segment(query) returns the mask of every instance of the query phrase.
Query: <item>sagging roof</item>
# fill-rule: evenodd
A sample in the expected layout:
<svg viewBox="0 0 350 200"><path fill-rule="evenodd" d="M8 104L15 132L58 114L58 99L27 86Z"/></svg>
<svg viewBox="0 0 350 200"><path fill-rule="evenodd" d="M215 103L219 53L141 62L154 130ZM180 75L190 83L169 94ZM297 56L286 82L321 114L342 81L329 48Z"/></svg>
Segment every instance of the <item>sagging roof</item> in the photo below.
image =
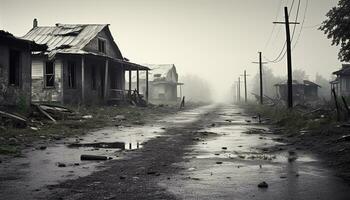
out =
<svg viewBox="0 0 350 200"><path fill-rule="evenodd" d="M10 43L18 43L29 44L30 46L31 51L44 51L48 48L47 47L44 43L43 45L35 43L34 41L25 39L20 39L22 38L17 37L10 33L6 31L2 30L0 30L0 42L5 43L3 44Z"/></svg>
<svg viewBox="0 0 350 200"><path fill-rule="evenodd" d="M335 75L350 75L350 64L342 64L342 69L341 69L332 73Z"/></svg>
<svg viewBox="0 0 350 200"><path fill-rule="evenodd" d="M24 39L32 40L40 44L46 44L48 47L48 55L50 59L57 54L80 54L91 55L105 57L116 62L120 63L125 64L125 68L129 70L146 70L150 69L144 66L127 61L127 60L109 57L107 55L90 52L84 50L84 47L93 39L105 28L109 26L109 24L62 24L58 23L54 26L39 26L35 27L28 32L23 38Z"/></svg>
<svg viewBox="0 0 350 200"><path fill-rule="evenodd" d="M22 39L32 40L39 44L46 44L48 47L49 57L54 55L57 53L77 53L85 47L92 39L96 37L98 33L102 31L109 24L59 24L59 23L54 26L39 26L35 27L28 32Z"/></svg>
<svg viewBox="0 0 350 200"><path fill-rule="evenodd" d="M293 80L292 83L292 85L297 85L310 86L314 86L321 87L321 86L311 81L307 80L303 80L303 82L301 82L297 80ZM287 85L287 80L283 81L279 83L274 85L275 86L283 86Z"/></svg>

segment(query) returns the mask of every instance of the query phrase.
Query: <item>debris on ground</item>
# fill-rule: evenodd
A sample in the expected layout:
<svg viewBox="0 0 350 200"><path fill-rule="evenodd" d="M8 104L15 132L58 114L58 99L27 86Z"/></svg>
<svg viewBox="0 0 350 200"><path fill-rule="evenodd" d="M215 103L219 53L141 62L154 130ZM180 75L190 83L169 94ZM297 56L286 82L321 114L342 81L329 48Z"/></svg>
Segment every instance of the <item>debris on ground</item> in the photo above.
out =
<svg viewBox="0 0 350 200"><path fill-rule="evenodd" d="M81 117L84 119L92 119L94 117L91 115L85 115Z"/></svg>
<svg viewBox="0 0 350 200"><path fill-rule="evenodd" d="M258 184L259 189L260 188L268 188L268 184L264 181Z"/></svg>
<svg viewBox="0 0 350 200"><path fill-rule="evenodd" d="M80 159L83 160L107 160L108 158L106 156L92 155L81 155Z"/></svg>
<svg viewBox="0 0 350 200"><path fill-rule="evenodd" d="M0 125L5 127L10 125L11 126L17 128L25 128L27 125L27 119L24 117L17 114L15 114L3 111L0 111Z"/></svg>
<svg viewBox="0 0 350 200"><path fill-rule="evenodd" d="M120 149L124 150L125 148L125 143L123 142L98 142L96 143L73 143L68 145L68 147L73 148L86 147L103 148L113 148Z"/></svg>

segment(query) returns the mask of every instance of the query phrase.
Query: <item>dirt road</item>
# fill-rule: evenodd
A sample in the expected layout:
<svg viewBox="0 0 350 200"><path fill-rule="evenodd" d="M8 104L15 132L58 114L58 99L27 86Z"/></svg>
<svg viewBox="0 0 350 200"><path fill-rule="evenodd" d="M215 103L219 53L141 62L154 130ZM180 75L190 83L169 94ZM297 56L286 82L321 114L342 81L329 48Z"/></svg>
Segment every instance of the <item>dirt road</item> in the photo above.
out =
<svg viewBox="0 0 350 200"><path fill-rule="evenodd" d="M106 128L78 139L80 143L105 142L125 142L126 150L122 151L104 148L68 148L66 144L73 141L65 141L53 145L42 151L28 151L25 156L0 165L0 195L6 199L327 199L346 200L350 195L350 187L341 180L335 177L333 172L322 166L322 160L306 152L301 151L290 145L279 143L277 138L268 134L254 134L256 129L269 129L257 123L249 116L245 116L239 108L229 105L210 105L168 116L152 124L135 127L125 127L121 129ZM113 160L97 163L93 161L79 161L79 154L109 155ZM268 184L268 188L259 188L258 184L264 181ZM58 163L64 163L65 167L59 167Z"/></svg>

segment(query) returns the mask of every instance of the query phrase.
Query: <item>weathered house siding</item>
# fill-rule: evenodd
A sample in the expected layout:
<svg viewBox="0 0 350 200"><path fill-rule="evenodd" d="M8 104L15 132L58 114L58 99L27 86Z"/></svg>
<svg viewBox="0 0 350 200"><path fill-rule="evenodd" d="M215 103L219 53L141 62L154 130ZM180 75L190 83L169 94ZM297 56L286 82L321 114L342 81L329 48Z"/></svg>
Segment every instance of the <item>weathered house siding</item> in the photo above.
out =
<svg viewBox="0 0 350 200"><path fill-rule="evenodd" d="M58 102L62 101L62 70L63 64L61 60L54 60L54 74L55 74L54 78L55 82L54 87L45 87L44 79L45 69L47 59L41 58L33 58L32 61L32 101L36 102L37 101Z"/></svg>
<svg viewBox="0 0 350 200"><path fill-rule="evenodd" d="M340 83L339 89L340 91L340 95L346 96L350 96L350 76L346 75L344 75L339 77Z"/></svg>
<svg viewBox="0 0 350 200"><path fill-rule="evenodd" d="M21 103L30 104L31 98L30 92L31 90L31 53L28 45L11 45L11 46L4 44L0 44L0 105L17 105ZM19 52L19 85L17 86L9 84L10 55L10 50L14 50Z"/></svg>
<svg viewBox="0 0 350 200"><path fill-rule="evenodd" d="M98 48L98 39L100 38L105 40L106 42L106 55L110 57L122 59L122 56L120 50L115 47L115 44L113 44L113 39L109 33L105 27L101 32L98 33L96 37L91 40L83 49L89 52L99 53Z"/></svg>

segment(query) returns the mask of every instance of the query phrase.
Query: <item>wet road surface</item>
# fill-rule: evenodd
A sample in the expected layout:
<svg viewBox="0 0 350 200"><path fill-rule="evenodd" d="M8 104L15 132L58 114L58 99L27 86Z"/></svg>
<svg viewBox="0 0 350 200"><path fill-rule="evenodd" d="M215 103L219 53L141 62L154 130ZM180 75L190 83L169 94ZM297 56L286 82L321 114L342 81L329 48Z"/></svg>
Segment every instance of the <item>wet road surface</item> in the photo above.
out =
<svg viewBox="0 0 350 200"><path fill-rule="evenodd" d="M257 199L306 199L343 200L350 199L350 187L340 179L334 176L333 172L323 167L320 160L309 153L296 150L291 146L286 146L283 150L270 152L268 149L272 149L276 145L284 145L273 140L273 136L266 134L249 134L251 129L263 129L268 130L267 127L255 124L251 117L242 115L241 110L234 106L226 106L221 108L218 117L211 123L215 123L214 127L205 128L199 131L213 132L219 135L208 140L200 141L194 145L189 147L190 153L185 154L186 161L174 164L185 169L168 180L160 181L160 185L181 199L236 199L240 200ZM258 188L257 185L263 181L268 182L268 188Z"/></svg>
<svg viewBox="0 0 350 200"><path fill-rule="evenodd" d="M0 199L36 199L36 192L47 190L46 186L63 182L64 191L59 190L51 195L58 199L141 199L184 199L327 199L344 200L350 198L350 187L340 179L334 176L333 172L322 166L321 160L307 152L301 151L287 145L281 150L272 150L276 145L280 146L285 144L276 142L275 136L269 134L268 127L257 124L250 116L245 116L241 110L235 106L227 105L211 105L177 113L166 117L151 124L133 127L110 127L93 132L81 137L61 140L51 144L44 150L26 149L23 157L4 162L0 166ZM95 148L91 147L77 148L68 148L67 144L77 142L82 143L105 142L125 142L125 150L106 148ZM80 154L106 155L113 158L112 162L80 161ZM269 184L269 188L258 188L257 184L265 180ZM251 134L255 130L265 130L263 134ZM185 151L176 150L175 145L184 146ZM197 133L203 133L210 136L197 138ZM138 152L137 143L141 150L139 155L132 157L133 153ZM161 155L171 153L173 147L177 155ZM67 167L58 167L58 163L65 163ZM150 175L150 170L154 170L154 175ZM159 147L147 146L152 145L159 144ZM179 155L183 159L175 159ZM142 152L144 146L146 150ZM92 173L98 171L102 173Z"/></svg>
<svg viewBox="0 0 350 200"><path fill-rule="evenodd" d="M79 157L83 154L108 156L115 160L128 158L128 153L139 148L146 144L148 140L165 135L164 127L172 127L183 126L196 120L204 113L213 108L215 106L211 105L190 110L182 111L159 120L152 124L140 126L126 127L109 127L89 133L84 136L60 140L53 143L46 144L44 143L37 146L47 145L47 149L39 150L35 148L28 148L23 151L23 157L16 158L11 160L3 161L0 165L0 199L35 199L35 193L39 191L47 190L46 186L53 185L67 180L74 179L90 175L91 173L105 169L104 161L81 161ZM87 143L96 143L99 142L125 142L125 150L109 148L84 147L78 148L69 148L68 145L74 143L86 144ZM62 162L66 167L58 167Z"/></svg>

